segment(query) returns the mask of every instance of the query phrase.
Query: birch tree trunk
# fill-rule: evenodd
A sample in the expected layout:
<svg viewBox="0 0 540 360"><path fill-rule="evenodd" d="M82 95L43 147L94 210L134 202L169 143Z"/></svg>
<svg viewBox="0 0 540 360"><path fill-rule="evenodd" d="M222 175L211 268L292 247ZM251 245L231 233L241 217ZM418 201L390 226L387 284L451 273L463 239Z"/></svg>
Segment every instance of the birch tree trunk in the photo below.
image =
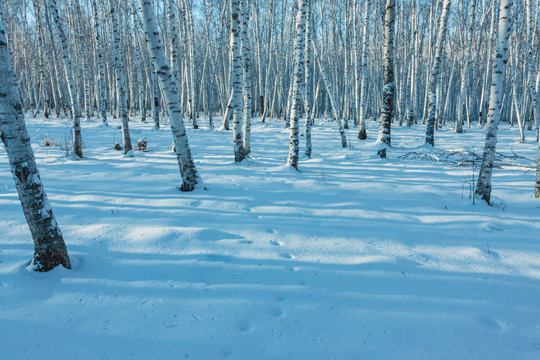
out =
<svg viewBox="0 0 540 360"><path fill-rule="evenodd" d="M471 55L473 39L474 24L475 20L476 10L476 0L472 0L470 7L469 18L470 24L468 32L466 42L467 40L467 47L463 64L463 67L461 79L461 83L459 95L457 112L456 131L458 133L462 133L462 128L464 121L463 117L466 98L466 95L470 92L467 85L469 78L469 71L471 63Z"/></svg>
<svg viewBox="0 0 540 360"><path fill-rule="evenodd" d="M232 101L233 133L233 142L235 162L241 162L245 157L245 152L243 147L242 130L242 118L240 105L242 90L242 54L240 48L240 25L241 21L240 6L240 0L231 0L231 46L232 72L232 78L231 80L233 88Z"/></svg>
<svg viewBox="0 0 540 360"><path fill-rule="evenodd" d="M242 43L241 50L241 54L243 62L243 98L244 102L243 125L243 144L244 156L248 156L251 152L250 144L251 134L252 99L251 96L251 68L250 49L248 41L249 8L248 4L248 0L241 0L242 30L241 37Z"/></svg>
<svg viewBox="0 0 540 360"><path fill-rule="evenodd" d="M528 87L531 98L532 111L536 124L536 140L539 140L539 120L538 96L536 92L535 85L535 65L533 49L534 20L531 13L533 4L532 5L531 0L527 0L526 5L526 18L528 27L527 34L527 58L529 78L528 83Z"/></svg>
<svg viewBox="0 0 540 360"><path fill-rule="evenodd" d="M312 152L312 144L311 131L313 123L312 117L311 88L312 78L311 80L312 72L311 65L312 61L310 47L311 49L311 2L308 0L306 2L306 9L305 52L305 73L304 96L304 106L306 118L305 140L306 144L305 155L310 159Z"/></svg>
<svg viewBox="0 0 540 360"><path fill-rule="evenodd" d="M339 116L339 114L330 86L327 75L313 38L311 38L312 47L320 70L321 76L325 85L330 102L332 111L333 117L336 121L341 140L341 144L343 148L347 147L347 142L343 125Z"/></svg>
<svg viewBox="0 0 540 360"><path fill-rule="evenodd" d="M80 158L83 158L81 128L80 122L81 112L79 102L78 103L77 91L73 77L72 78L71 62L67 45L68 38L66 38L64 30L61 23L56 0L48 0L48 3L53 20L55 24L60 41L65 72L68 83L68 87L73 117L73 153Z"/></svg>
<svg viewBox="0 0 540 360"><path fill-rule="evenodd" d="M126 94L122 58L121 40L118 28L118 24L117 5L116 0L109 0L109 5L111 18L111 22L113 34L114 58L116 75L116 79L119 102L119 109L121 120L124 151L125 154L132 150L131 138L130 136L128 118L127 99Z"/></svg>
<svg viewBox="0 0 540 360"><path fill-rule="evenodd" d="M294 44L294 68L292 90L292 100L290 116L290 125L289 148L288 164L298 171L299 149L299 117L301 113L302 94L304 78L304 59L306 27L307 0L299 0L299 7L296 19L296 34Z"/></svg>
<svg viewBox="0 0 540 360"><path fill-rule="evenodd" d="M501 0L500 5L497 47L496 54L496 58L493 69L488 116L487 117L487 126L484 152L476 190L476 194L491 205L491 191L492 189L491 180L496 149L498 126L501 113L503 84L506 68L508 49L508 40L510 32L511 23L510 18L511 15L510 10L513 4L513 0Z"/></svg>
<svg viewBox="0 0 540 360"><path fill-rule="evenodd" d="M0 136L5 147L10 164L12 173L24 213L32 235L34 243L33 269L42 272L48 271L59 265L70 268L70 261L61 231L57 223L39 175L24 118L17 80L8 46L7 39L0 12L0 80L0 132Z"/></svg>
<svg viewBox="0 0 540 360"><path fill-rule="evenodd" d="M367 66L368 66L367 60L368 50L367 46L368 34L367 36L370 5L371 0L365 0L364 18L362 39L361 58L361 74L360 87L359 102L358 119L359 128L358 137L361 141L367 139L367 135L365 117L366 89Z"/></svg>
<svg viewBox="0 0 540 360"><path fill-rule="evenodd" d="M107 121L106 112L105 86L104 79L103 59L102 50L102 46L101 41L98 10L96 0L92 0L91 7L92 5L92 19L95 35L95 45L97 58L98 72L99 94L100 112L102 120L103 125L108 125Z"/></svg>
<svg viewBox="0 0 540 360"><path fill-rule="evenodd" d="M437 38L429 85L428 108L428 118L426 132L425 143L434 146L434 133L437 108L437 90L439 86L439 77L445 39L447 31L448 17L451 5L451 0L445 0L443 6L440 21L440 25Z"/></svg>
<svg viewBox="0 0 540 360"><path fill-rule="evenodd" d="M395 0L386 0L385 12L384 51L384 65L383 63L384 73L383 102L381 117L379 124L379 129L378 140L381 144L377 153L382 158L386 158L386 151L387 147L391 146L391 135L390 131L394 107L394 95L395 91L394 72L394 48L395 14Z"/></svg>
<svg viewBox="0 0 540 360"><path fill-rule="evenodd" d="M202 182L199 176L191 154L187 136L184 125L178 90L168 62L166 58L164 48L160 36L153 6L153 1L149 0L138 0L140 11L142 15L144 28L147 42L152 57L152 61L156 66L156 72L162 87L169 116L175 150L183 182L180 188L181 191L193 191Z"/></svg>

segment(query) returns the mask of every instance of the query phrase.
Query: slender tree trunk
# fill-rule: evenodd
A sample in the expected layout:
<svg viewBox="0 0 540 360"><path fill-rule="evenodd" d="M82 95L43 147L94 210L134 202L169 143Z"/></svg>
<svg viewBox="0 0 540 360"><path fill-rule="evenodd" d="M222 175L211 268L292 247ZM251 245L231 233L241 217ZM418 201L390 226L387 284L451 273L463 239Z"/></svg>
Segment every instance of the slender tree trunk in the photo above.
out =
<svg viewBox="0 0 540 360"><path fill-rule="evenodd" d="M333 117L336 121L341 139L341 143L343 148L347 147L347 142L343 125L341 119L340 119L338 110L335 103L334 97L332 93L326 72L314 41L312 37L311 39L312 47L320 70L321 76L325 85L331 106Z"/></svg>
<svg viewBox="0 0 540 360"><path fill-rule="evenodd" d="M305 136L306 144L305 155L310 159L312 152L312 142L311 133L313 121L312 118L311 86L312 80L312 72L311 65L312 61L311 52L311 2L308 0L306 2L306 29L305 38L306 36L305 45L305 73L304 96L304 108L306 116L306 121Z"/></svg>
<svg viewBox="0 0 540 360"><path fill-rule="evenodd" d="M233 142L235 162L241 162L245 157L245 152L243 147L242 130L242 118L240 105L242 90L242 55L240 47L240 31L241 21L240 0L231 0L231 48L232 70L232 78L231 80L233 88L232 105L233 127Z"/></svg>
<svg viewBox="0 0 540 360"><path fill-rule="evenodd" d="M296 34L294 44L294 68L292 90L292 99L290 117L290 125L289 148L288 164L298 170L299 150L299 117L301 113L301 107L304 78L304 55L305 47L306 25L307 4L309 0L300 0L298 12L296 18Z"/></svg>
<svg viewBox="0 0 540 360"><path fill-rule="evenodd" d="M248 41L249 8L248 4L248 0L241 0L242 24L242 30L241 37L242 43L241 50L241 54L243 62L243 98L244 102L243 123L243 144L244 156L248 156L251 152L251 123L252 109L251 86L251 68L250 49Z"/></svg>
<svg viewBox="0 0 540 360"><path fill-rule="evenodd" d="M57 223L43 186L35 160L24 118L17 80L8 46L7 40L0 9L0 80L0 132L0 136L5 147L10 164L12 173L24 213L34 241L34 254L32 262L34 270L43 272L48 271L59 265L70 268L70 261L61 231Z"/></svg>
<svg viewBox="0 0 540 360"><path fill-rule="evenodd" d="M117 87L119 102L119 110L121 119L124 153L127 154L132 148L128 119L127 99L126 94L123 68L121 42L120 35L118 29L118 22L117 5L116 0L109 0L109 5L113 35L114 57Z"/></svg>
<svg viewBox="0 0 540 360"><path fill-rule="evenodd" d="M386 158L386 151L387 147L391 146L391 136L390 129L393 115L395 86L393 65L394 61L394 48L395 14L395 0L386 0L385 12L384 53L384 76L383 99L383 104L381 116L379 124L379 131L378 140L381 144L378 150L378 155L382 158Z"/></svg>
<svg viewBox="0 0 540 360"><path fill-rule="evenodd" d="M472 62L471 57L473 38L474 25L476 12L476 0L472 0L470 7L469 18L470 24L466 40L467 44L466 45L467 47L463 64L464 66L462 71L460 91L459 93L457 113L456 130L457 133L462 133L462 128L464 121L463 116L465 112L464 110L465 106L466 96L469 92L468 86L467 85L469 81L469 70Z"/></svg>
<svg viewBox="0 0 540 360"><path fill-rule="evenodd" d="M425 143L434 146L434 135L437 107L437 90L439 87L439 77L445 39L447 31L448 18L451 5L451 0L445 0L443 6L440 22L435 51L430 78L429 86L428 109L429 114L426 131Z"/></svg>
<svg viewBox="0 0 540 360"><path fill-rule="evenodd" d="M183 182L180 188L181 191L191 191L195 189L198 184L202 184L192 157L184 125L178 89L168 63L158 29L152 1L148 0L139 0L139 8L143 18L143 22L146 38L148 42L152 58L152 62L156 65L158 77L162 87L169 116L175 150Z"/></svg>
<svg viewBox="0 0 540 360"><path fill-rule="evenodd" d="M67 45L68 40L65 35L64 30L61 23L56 0L48 0L48 3L53 20L55 24L60 41L63 56L65 74L68 82L68 87L73 116L73 153L80 158L83 158L81 127L80 122L81 112L79 103L77 99L77 91L74 80L72 76L71 66L71 62Z"/></svg>
<svg viewBox="0 0 540 360"><path fill-rule="evenodd" d="M494 63L490 96L484 152L476 190L476 194L491 205L491 191L492 189L491 180L496 149L498 126L501 113L503 84L506 67L508 48L508 41L510 32L511 22L510 18L511 14L510 10L514 0L501 0L500 5L499 25L496 55L496 59Z"/></svg>
<svg viewBox="0 0 540 360"><path fill-rule="evenodd" d="M95 38L97 61L98 65L99 91L99 106L103 125L107 125L107 111L106 113L107 106L105 102L105 74L103 71L103 54L101 49L102 45L100 40L101 38L99 26L99 18L96 0L92 0L92 22L94 26Z"/></svg>
<svg viewBox="0 0 540 360"><path fill-rule="evenodd" d="M361 76L360 87L359 104L358 117L359 129L358 138L361 140L367 140L367 135L365 117L366 89L366 83L368 60L367 61L368 49L367 45L368 35L368 25L370 6L370 0L365 0L364 18L362 39L361 66Z"/></svg>

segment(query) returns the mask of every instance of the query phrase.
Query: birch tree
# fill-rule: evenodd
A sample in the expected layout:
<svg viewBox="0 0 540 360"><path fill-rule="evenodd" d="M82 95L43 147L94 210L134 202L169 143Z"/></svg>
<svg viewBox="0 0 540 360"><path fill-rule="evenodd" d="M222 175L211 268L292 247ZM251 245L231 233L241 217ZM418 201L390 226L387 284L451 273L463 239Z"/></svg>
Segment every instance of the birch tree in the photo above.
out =
<svg viewBox="0 0 540 360"><path fill-rule="evenodd" d="M130 138L128 119L127 99L124 81L124 76L122 58L121 41L118 29L118 20L116 0L109 0L109 4L113 34L114 52L114 64L116 75L116 79L119 103L119 108L121 120L122 132L124 151L125 154L132 150L131 137Z"/></svg>
<svg viewBox="0 0 540 360"><path fill-rule="evenodd" d="M103 125L108 125L107 121L106 110L105 85L103 64L102 45L100 39L101 38L100 34L99 17L97 4L96 0L92 0L91 4L92 10L92 21L94 29L95 35L95 44L97 60L98 70L99 94L100 113L102 120Z"/></svg>
<svg viewBox="0 0 540 360"><path fill-rule="evenodd" d="M437 93L439 86L439 79L441 63L443 52L444 43L447 31L448 18L451 5L451 0L444 0L437 38L433 63L430 76L428 103L428 119L426 131L425 143L434 146L434 135L437 107Z"/></svg>
<svg viewBox="0 0 540 360"><path fill-rule="evenodd" d="M367 134L365 117L366 89L366 83L368 60L367 58L368 54L368 49L367 45L368 37L368 22L369 18L370 4L371 0L365 0L365 4L363 22L362 42L361 53L361 68L360 91L358 98L358 124L359 128L358 133L358 137L361 141L367 139Z"/></svg>
<svg viewBox="0 0 540 360"><path fill-rule="evenodd" d="M248 41L249 8L248 0L241 0L242 23L241 44L241 55L243 62L243 100L244 104L243 119L243 146L244 156L248 156L251 152L251 115L252 111L251 84L252 79L251 76L251 68L250 49Z"/></svg>
<svg viewBox="0 0 540 360"><path fill-rule="evenodd" d="M500 4L496 59L494 63L490 96L485 143L482 161L476 189L476 194L482 199L491 205L491 193L492 187L491 180L496 149L498 127L501 113L503 84L506 68L508 49L508 41L510 33L511 23L510 17L513 0L501 0Z"/></svg>
<svg viewBox="0 0 540 360"><path fill-rule="evenodd" d="M292 90L292 102L290 116L289 154L287 163L298 171L299 149L299 117L301 113L302 94L304 79L304 59L306 28L307 2L310 0L299 0L298 12L296 18L296 34L294 44L294 74Z"/></svg>
<svg viewBox="0 0 540 360"><path fill-rule="evenodd" d="M24 118L22 103L19 93L17 78L14 69L0 10L0 79L0 136L5 147L7 153L18 194L34 243L34 253L32 264L34 270L42 272L48 271L59 265L70 268L70 262L62 233L57 223L43 186L35 160ZM0 1L1 10L4 2Z"/></svg>
<svg viewBox="0 0 540 360"><path fill-rule="evenodd" d="M313 123L312 117L311 88L312 78L311 80L312 75L311 62L312 64L311 51L311 2L306 0L306 19L305 42L305 73L304 96L304 107L306 119L305 138L306 144L305 153L306 157L310 158L312 153L312 144L311 131Z"/></svg>
<svg viewBox="0 0 540 360"><path fill-rule="evenodd" d="M138 0L139 7L143 20L145 35L152 58L152 62L156 65L156 72L162 88L169 116L175 150L183 183L180 187L180 191L193 191L202 182L199 176L194 162L191 153L183 121L182 110L180 106L180 99L177 87L165 54L163 44L160 37L153 6L153 1L149 0Z"/></svg>
<svg viewBox="0 0 540 360"><path fill-rule="evenodd" d="M462 132L464 110L465 106L466 96L469 91L467 86L469 79L469 70L471 66L471 56L473 41L473 36L475 19L476 11L476 0L472 0L470 7L469 18L469 28L466 41L466 50L464 58L459 96L457 112L456 130L457 134Z"/></svg>
<svg viewBox="0 0 540 360"><path fill-rule="evenodd" d="M394 50L395 4L395 0L386 0L385 10L384 51L384 61L383 65L384 71L383 104L379 127L379 131L378 140L381 144L377 153L382 158L386 158L386 148L391 145L391 135L390 130L394 108L394 95L395 91L394 74Z"/></svg>
<svg viewBox="0 0 540 360"><path fill-rule="evenodd" d="M78 101L77 90L72 74L71 63L67 44L68 40L66 36L61 22L56 0L48 0L50 12L57 30L58 36L60 41L65 73L68 84L69 95L72 108L73 122L73 153L81 159L83 156L82 141L80 120L81 114L80 106Z"/></svg>
<svg viewBox="0 0 540 360"><path fill-rule="evenodd" d="M231 105L232 109L233 125L233 143L235 162L241 162L245 157L245 150L243 146L242 131L242 121L240 105L242 89L242 54L240 48L240 24L241 20L240 7L240 0L230 0L231 8L231 33L230 42L232 65L232 101Z"/></svg>

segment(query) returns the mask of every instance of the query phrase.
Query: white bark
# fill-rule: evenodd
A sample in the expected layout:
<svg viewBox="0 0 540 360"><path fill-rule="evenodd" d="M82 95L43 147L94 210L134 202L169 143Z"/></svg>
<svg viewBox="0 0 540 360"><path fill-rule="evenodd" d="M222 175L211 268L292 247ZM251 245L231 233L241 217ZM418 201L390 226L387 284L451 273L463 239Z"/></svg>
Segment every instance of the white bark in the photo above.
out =
<svg viewBox="0 0 540 360"><path fill-rule="evenodd" d="M365 0L365 5L363 23L362 45L361 52L361 71L360 90L358 104L358 120L359 128L358 137L361 141L367 139L367 135L365 117L366 89L366 83L368 60L367 58L368 52L367 42L368 38L368 25L370 6L370 0Z"/></svg>
<svg viewBox="0 0 540 360"><path fill-rule="evenodd" d="M7 39L0 11L0 80L0 132L0 136L5 147L10 164L12 173L24 213L34 241L34 256L32 262L33 268L37 271L48 271L59 265L70 268L70 262L61 231L57 223L50 204L42 184L35 160L25 123L16 75L13 66L13 62L8 47Z"/></svg>
<svg viewBox="0 0 540 360"><path fill-rule="evenodd" d="M457 113L456 130L457 133L462 133L462 128L464 121L463 117L466 98L468 94L469 90L467 84L469 80L469 71L471 64L471 56L473 39L473 35L476 11L476 0L472 0L470 8L469 17L470 24L466 40L467 44L465 45L467 46L464 60L461 81L458 103Z"/></svg>
<svg viewBox="0 0 540 360"><path fill-rule="evenodd" d="M304 78L304 61L306 26L306 22L307 4L309 0L299 0L299 7L296 19L296 34L294 44L294 66L290 120L289 150L288 163L298 171L299 147L299 119L301 112L301 108Z"/></svg>
<svg viewBox="0 0 540 360"><path fill-rule="evenodd" d="M341 144L343 148L347 147L347 142L343 125L339 117L339 113L336 106L335 102L326 73L325 69L323 65L315 43L312 37L311 40L314 53L318 63L322 78L326 88L328 96L330 100L333 117L337 124L341 140Z"/></svg>
<svg viewBox="0 0 540 360"><path fill-rule="evenodd" d="M378 150L378 155L382 158L386 158L386 148L391 146L391 124L393 116L394 106L395 81L394 78L394 43L395 21L395 0L386 0L385 10L384 51L384 59L383 64L384 74L383 103L379 126L378 142L380 142L380 146Z"/></svg>
<svg viewBox="0 0 540 360"><path fill-rule="evenodd" d="M92 0L92 19L95 35L95 45L97 58L98 70L99 95L98 95L100 106L100 113L103 125L107 125L106 108L105 90L104 73L103 64L102 45L100 39L101 38L100 33L99 18L97 4L96 0Z"/></svg>
<svg viewBox="0 0 540 360"><path fill-rule="evenodd" d="M240 4L240 0L231 0L231 43L232 75L231 83L233 88L232 95L232 101L231 105L232 109L233 125L233 142L235 162L241 162L245 157L245 152L243 147L242 130L242 118L240 105L241 101L242 85L242 54L240 48L240 27L241 23Z"/></svg>
<svg viewBox="0 0 540 360"><path fill-rule="evenodd" d="M202 184L192 157L184 125L178 90L168 62L166 58L164 48L160 36L153 7L153 1L149 0L138 0L140 11L142 15L146 38L151 52L152 60L156 65L156 71L163 90L163 92L168 110L174 145L182 179L183 182L179 190L186 191L191 191L195 189L198 184Z"/></svg>
<svg viewBox="0 0 540 360"><path fill-rule="evenodd" d="M312 144L311 133L313 121L312 118L312 111L311 92L312 82L311 78L312 74L311 63L312 63L311 50L311 2L308 0L306 4L306 19L305 62L305 73L304 96L304 106L306 117L306 123L305 136L306 144L305 155L310 159L312 152Z"/></svg>
<svg viewBox="0 0 540 360"><path fill-rule="evenodd" d="M448 20L451 4L451 0L445 0L443 6L437 38L434 57L429 84L428 109L428 119L426 131L425 143L434 146L434 134L437 106L437 90L439 87L439 77L442 57L443 55L444 42L446 37Z"/></svg>
<svg viewBox="0 0 540 360"><path fill-rule="evenodd" d="M113 34L114 58L114 64L116 75L116 80L119 103L119 109L121 120L124 153L127 154L132 148L131 139L129 131L128 116L127 101L123 68L121 42L120 35L118 29L118 24L117 5L116 0L109 0L109 7L111 18L111 22Z"/></svg>
<svg viewBox="0 0 540 360"><path fill-rule="evenodd" d="M74 80L72 76L71 62L67 44L68 39L66 37L60 18L56 0L48 0L48 3L53 20L55 24L60 41L65 73L68 83L68 87L73 116L73 153L80 158L83 158L81 128L80 121L81 113L80 106L78 102L77 92Z"/></svg>
<svg viewBox="0 0 540 360"><path fill-rule="evenodd" d="M251 86L251 68L250 49L248 41L249 8L248 4L248 0L241 0L242 24L242 30L241 37L242 43L241 50L241 54L243 62L243 98L244 102L243 123L243 144L244 156L248 156L251 152L251 123L252 109Z"/></svg>
<svg viewBox="0 0 540 360"><path fill-rule="evenodd" d="M498 126L501 113L503 84L506 68L508 49L508 40L510 32L511 23L510 18L511 15L510 10L514 0L501 0L500 5L500 13L496 57L493 70L488 116L487 117L487 126L484 152L476 190L476 194L491 205L491 191L492 189L491 180L496 149Z"/></svg>

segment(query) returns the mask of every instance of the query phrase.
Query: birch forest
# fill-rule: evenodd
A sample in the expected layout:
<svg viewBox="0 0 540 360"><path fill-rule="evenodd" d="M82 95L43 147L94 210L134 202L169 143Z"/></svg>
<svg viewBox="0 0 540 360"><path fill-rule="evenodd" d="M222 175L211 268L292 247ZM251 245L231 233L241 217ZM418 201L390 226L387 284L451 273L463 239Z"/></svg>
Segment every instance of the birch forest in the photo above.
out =
<svg viewBox="0 0 540 360"><path fill-rule="evenodd" d="M187 126L198 127L202 115L210 128L232 127L235 160L240 161L250 153L250 124L253 119L264 122L268 118L280 118L291 131L289 163L296 168L299 150L298 129L318 118L333 118L340 132L343 146L348 145L342 128L357 127L358 138L366 141L365 125L369 121L380 121L379 141L391 146L390 126L426 126L426 144L436 145L435 129L453 127L457 137L466 128L484 126L488 121L494 65L498 57L497 46L501 3L497 0L429 1L301 1L259 0L219 1L167 0L147 2L152 6L159 38L179 99L178 110ZM156 127L169 115L165 85L160 82L157 67L145 33L145 20L136 1L32 0L3 0L2 11L25 112L73 119L73 152L83 159L81 120L99 116L106 125L107 117L122 118L122 148L127 152L132 148L128 120L135 116L143 121L153 121ZM534 115L538 106L539 70L539 0L523 0L512 3L508 17L510 27L505 58L508 69L503 73L499 107L501 121L523 128L535 129L538 139L538 117Z"/></svg>
<svg viewBox="0 0 540 360"><path fill-rule="evenodd" d="M0 0L0 317L0 358L71 359L451 359L540 359L540 141L540 0Z"/></svg>

